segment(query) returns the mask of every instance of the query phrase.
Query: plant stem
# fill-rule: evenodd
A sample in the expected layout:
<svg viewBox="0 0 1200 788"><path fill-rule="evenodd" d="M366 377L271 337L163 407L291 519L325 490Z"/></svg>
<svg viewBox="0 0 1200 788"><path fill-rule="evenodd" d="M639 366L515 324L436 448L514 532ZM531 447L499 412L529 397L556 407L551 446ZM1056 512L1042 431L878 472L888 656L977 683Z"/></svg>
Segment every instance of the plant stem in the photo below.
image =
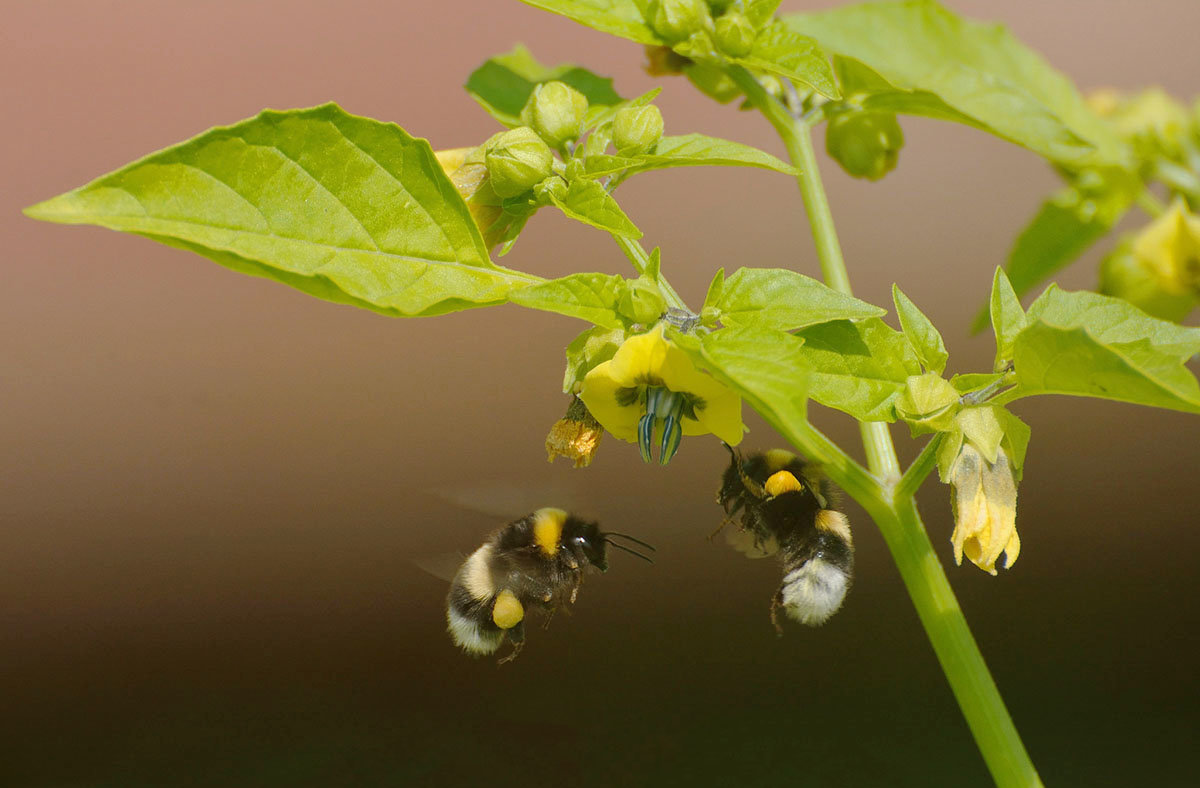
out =
<svg viewBox="0 0 1200 788"><path fill-rule="evenodd" d="M918 514L913 495L918 484L929 472L923 468L936 455L929 445L907 477L901 478L894 448L886 423L861 423L864 445L873 479L864 486L861 479L843 477L840 468L830 467L826 471L873 517L887 543L932 646L994 780L1001 787L1042 785L972 635ZM726 69L754 106L762 112L780 136L798 173L797 178L827 286L850 295L850 283L812 145L810 126L794 117L781 103L767 93L752 74L740 67L732 66ZM785 436L803 450L804 426L793 423L774 424Z"/></svg>
<svg viewBox="0 0 1200 788"><path fill-rule="evenodd" d="M628 258L639 275L644 273L649 262L649 256L641 245L639 241L613 233L612 236L614 240ZM669 305L681 309L688 310L687 306L670 284L660 272L658 284Z"/></svg>
<svg viewBox="0 0 1200 788"><path fill-rule="evenodd" d="M893 499L912 498L923 482L932 471L936 463L937 452L943 440L942 434L938 434L928 441L918 456L905 472L893 491Z"/></svg>

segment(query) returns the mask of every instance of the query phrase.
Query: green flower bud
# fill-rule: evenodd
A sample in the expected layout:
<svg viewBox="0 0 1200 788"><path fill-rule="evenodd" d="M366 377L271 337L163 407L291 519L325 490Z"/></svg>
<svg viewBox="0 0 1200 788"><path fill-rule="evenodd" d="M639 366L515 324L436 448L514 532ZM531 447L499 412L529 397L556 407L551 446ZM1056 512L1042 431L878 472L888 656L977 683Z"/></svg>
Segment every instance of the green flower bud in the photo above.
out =
<svg viewBox="0 0 1200 788"><path fill-rule="evenodd" d="M663 119L659 109L653 105L623 108L616 113L612 125L613 143L619 155L635 155L647 152L662 138L664 127Z"/></svg>
<svg viewBox="0 0 1200 788"><path fill-rule="evenodd" d="M504 133L492 142L486 153L486 164L494 191L501 197L507 198L514 197L528 190L551 174L554 158L550 149L532 128L522 126Z"/></svg>
<svg viewBox="0 0 1200 788"><path fill-rule="evenodd" d="M640 278L627 282L618 302L618 311L638 323L647 324L656 323L666 311L666 302L658 286L648 279Z"/></svg>
<svg viewBox="0 0 1200 788"><path fill-rule="evenodd" d="M1091 109L1113 123L1121 136L1131 142L1143 155L1152 156L1160 154L1177 159L1182 153L1182 146L1191 123L1187 109L1160 88L1150 88L1133 95L1122 94L1111 89L1105 89L1093 92L1086 98Z"/></svg>
<svg viewBox="0 0 1200 788"><path fill-rule="evenodd" d="M561 201L566 196L568 189L568 184L563 178L556 175L552 175L535 185L534 189L534 193L539 203L544 204L551 202L553 198Z"/></svg>
<svg viewBox="0 0 1200 788"><path fill-rule="evenodd" d="M1162 277L1151 261L1135 254L1132 244L1127 239L1103 259L1100 270L1099 292L1126 300L1154 317L1175 322L1182 320L1196 305L1198 295L1180 289Z"/></svg>
<svg viewBox="0 0 1200 788"><path fill-rule="evenodd" d="M826 135L826 149L830 156L840 163L845 171L853 177L878 180L895 168L904 141L902 131L894 115L874 112L853 111L835 116L829 122Z"/></svg>
<svg viewBox="0 0 1200 788"><path fill-rule="evenodd" d="M588 108L588 100L583 94L563 82L553 81L536 85L520 115L521 121L535 130L549 146L559 148L580 136L584 117Z"/></svg>
<svg viewBox="0 0 1200 788"><path fill-rule="evenodd" d="M659 36L667 42L674 43L688 39L693 33L712 28L712 20L708 4L703 0L653 0L648 7L647 21Z"/></svg>
<svg viewBox="0 0 1200 788"><path fill-rule="evenodd" d="M742 14L735 11L731 11L717 19L715 23L716 41L717 45L721 51L733 57L742 57L749 54L757 37L757 32L749 20Z"/></svg>
<svg viewBox="0 0 1200 788"><path fill-rule="evenodd" d="M915 435L938 431L945 431L951 428L958 408L960 395L953 385L936 373L930 372L917 376L910 376L906 382L906 388L896 401L896 410L903 420L909 423L911 431Z"/></svg>

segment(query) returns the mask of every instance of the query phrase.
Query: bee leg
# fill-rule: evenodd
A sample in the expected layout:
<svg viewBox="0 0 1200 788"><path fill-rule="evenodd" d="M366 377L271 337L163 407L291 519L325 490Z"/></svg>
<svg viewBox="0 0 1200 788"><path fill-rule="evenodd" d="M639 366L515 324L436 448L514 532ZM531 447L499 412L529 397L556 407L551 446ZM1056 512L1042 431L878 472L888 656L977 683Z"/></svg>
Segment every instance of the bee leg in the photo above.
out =
<svg viewBox="0 0 1200 788"><path fill-rule="evenodd" d="M709 541L713 540L727 525L733 522L731 516L726 516L714 531L710 533L707 537Z"/></svg>
<svg viewBox="0 0 1200 788"><path fill-rule="evenodd" d="M502 665L512 661L519 655L523 646L524 642L523 623L519 623L507 631L508 638L512 644L512 651L506 656L498 660L497 665Z"/></svg>
<svg viewBox="0 0 1200 788"><path fill-rule="evenodd" d="M554 607L550 607L548 612L546 615L544 623L542 625L542 629L547 630L558 608L559 607L555 606Z"/></svg>
<svg viewBox="0 0 1200 788"><path fill-rule="evenodd" d="M777 637L783 637L783 630L777 618L777 610L782 607L783 595L783 586L782 583L773 597L770 605L769 612L770 620L775 630Z"/></svg>

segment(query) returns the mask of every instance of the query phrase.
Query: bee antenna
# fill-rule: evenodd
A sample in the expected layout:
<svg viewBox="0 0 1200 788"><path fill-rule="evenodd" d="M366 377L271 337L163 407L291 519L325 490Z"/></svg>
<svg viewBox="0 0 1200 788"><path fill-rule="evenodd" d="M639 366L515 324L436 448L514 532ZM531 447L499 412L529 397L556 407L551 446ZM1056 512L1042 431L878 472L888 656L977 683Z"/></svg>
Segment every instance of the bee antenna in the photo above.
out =
<svg viewBox="0 0 1200 788"><path fill-rule="evenodd" d="M655 551L654 547L646 542L626 534L618 532L613 532L604 532L603 535L608 542L607 537L612 536L621 537L650 550ZM609 544L613 544L610 540Z"/></svg>
<svg viewBox="0 0 1200 788"><path fill-rule="evenodd" d="M653 560L647 556L619 543L606 540L604 541L611 546L631 554L649 563L654 564ZM653 550L652 546L650 549Z"/></svg>

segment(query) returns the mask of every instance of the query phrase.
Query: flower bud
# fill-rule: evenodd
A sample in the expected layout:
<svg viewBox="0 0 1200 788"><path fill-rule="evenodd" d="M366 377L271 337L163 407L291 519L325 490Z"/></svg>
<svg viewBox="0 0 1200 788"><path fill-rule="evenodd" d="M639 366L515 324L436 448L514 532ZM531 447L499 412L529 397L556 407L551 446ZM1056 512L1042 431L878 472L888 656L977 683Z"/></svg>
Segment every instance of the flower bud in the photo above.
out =
<svg viewBox="0 0 1200 788"><path fill-rule="evenodd" d="M536 85L520 115L522 123L533 128L550 147L559 148L580 136L583 122L588 106L588 100L582 93L560 81L553 81Z"/></svg>
<svg viewBox="0 0 1200 788"><path fill-rule="evenodd" d="M550 149L532 128L522 126L503 133L491 143L486 153L486 164L491 180L492 187L499 196L505 198L514 197L528 190L551 174L554 157Z"/></svg>
<svg viewBox="0 0 1200 788"><path fill-rule="evenodd" d="M730 11L716 20L715 24L716 42L719 49L726 54L735 57L742 57L749 54L757 37L757 32L750 21L742 14L735 11Z"/></svg>
<svg viewBox="0 0 1200 788"><path fill-rule="evenodd" d="M650 151L662 137L664 128L663 118L659 109L652 104L640 107L624 107L616 113L612 125L612 133L613 143L619 155L636 155Z"/></svg>
<svg viewBox="0 0 1200 788"><path fill-rule="evenodd" d="M1124 95L1112 89L1104 89L1094 92L1087 97L1088 105L1097 113L1112 122L1121 136L1131 142L1146 155L1162 154L1172 158L1181 156L1183 142L1191 123L1187 109L1160 88L1150 88L1133 95Z"/></svg>
<svg viewBox="0 0 1200 788"><path fill-rule="evenodd" d="M561 201L565 198L569 188L567 183L563 178L556 175L551 175L534 186L534 194L539 204L546 204L555 200Z"/></svg>
<svg viewBox="0 0 1200 788"><path fill-rule="evenodd" d="M1178 203L1131 239L1126 239L1103 260L1100 271L1100 292L1125 299L1149 314L1165 320L1178 321L1188 314L1200 298L1200 220Z"/></svg>
<svg viewBox="0 0 1200 788"><path fill-rule="evenodd" d="M666 302L658 286L648 279L639 278L627 282L618 302L617 308L620 313L630 318L635 322L648 325L656 323L666 311Z"/></svg>
<svg viewBox="0 0 1200 788"><path fill-rule="evenodd" d="M829 155L841 164L844 170L853 177L878 180L895 168L904 140L902 131L894 115L876 112L852 111L833 117L829 122L826 134L826 148Z"/></svg>
<svg viewBox="0 0 1200 788"><path fill-rule="evenodd" d="M936 373L930 372L921 375L908 377L904 392L896 399L896 410L903 420L908 422L914 435L946 430L951 427L959 403L960 395L953 385Z"/></svg>
<svg viewBox="0 0 1200 788"><path fill-rule="evenodd" d="M712 24L712 20L708 4L703 0L653 0L648 7L647 21L657 34L664 40L670 43L680 42L688 38L694 33L710 28Z"/></svg>
<svg viewBox="0 0 1200 788"><path fill-rule="evenodd" d="M435 151L435 156L452 183L466 203L471 216L480 232L488 249L492 248L503 240L512 223L512 217L503 211L500 198L491 187L487 168L483 162L483 155L479 147Z"/></svg>

